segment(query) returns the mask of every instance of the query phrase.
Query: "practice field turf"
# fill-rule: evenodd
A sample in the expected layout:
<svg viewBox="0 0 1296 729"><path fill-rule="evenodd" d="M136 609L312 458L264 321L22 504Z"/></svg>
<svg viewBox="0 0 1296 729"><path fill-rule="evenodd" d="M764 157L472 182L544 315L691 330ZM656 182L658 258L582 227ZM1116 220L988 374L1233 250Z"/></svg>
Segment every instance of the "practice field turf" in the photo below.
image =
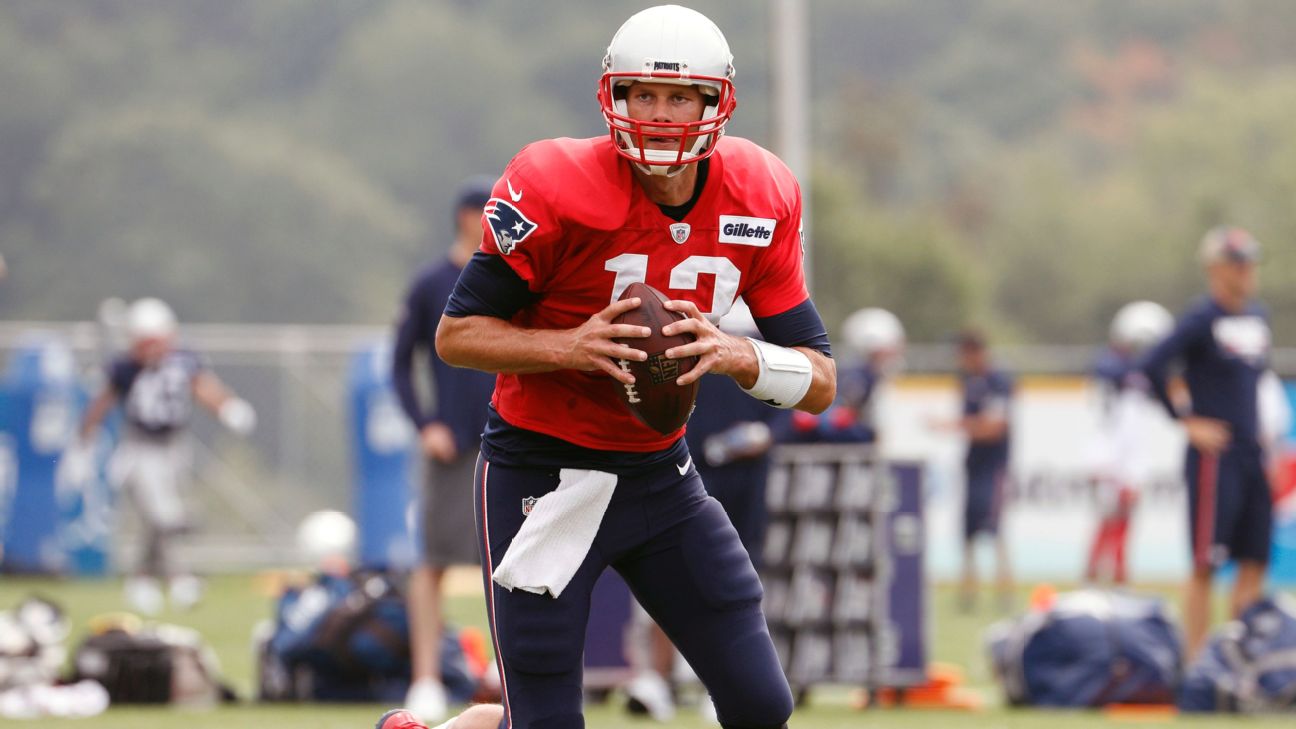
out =
<svg viewBox="0 0 1296 729"><path fill-rule="evenodd" d="M984 627L998 617L984 603L979 614L966 615L955 611L952 591L940 587L932 593L929 623L931 658L963 667L969 687L983 695L987 708L976 712L927 711L884 709L862 712L850 708L847 688L816 689L807 705L797 710L790 725L795 729L834 729L852 727L932 728L939 727L1044 727L1063 729L1130 723L1167 722L1193 727L1236 727L1237 717L1178 719L1136 716L1122 720L1091 712L1044 712L1003 708L984 658L982 635ZM40 720L41 729L58 729L91 726L101 729L231 729L235 727L271 727L287 729L368 729L386 707L341 705L260 706L248 703L208 710L142 709L112 709L105 715L87 720ZM274 578L242 575L211 579L206 599L197 609L184 613L165 612L158 619L195 628L205 636L220 657L226 677L242 696L251 696L254 677L250 636L254 623L271 615ZM119 581L66 581L8 577L0 578L0 607L8 607L27 594L38 593L57 600L68 612L74 626L72 647L79 641L90 616L125 609ZM626 716L617 697L606 705L588 707L586 725L592 729L655 726L651 722ZM454 598L448 612L456 623L485 628L481 600L473 597ZM702 728L708 726L687 708L669 726ZM1247 720L1248 727L1291 726L1291 717ZM1171 597L1174 592L1156 590Z"/></svg>

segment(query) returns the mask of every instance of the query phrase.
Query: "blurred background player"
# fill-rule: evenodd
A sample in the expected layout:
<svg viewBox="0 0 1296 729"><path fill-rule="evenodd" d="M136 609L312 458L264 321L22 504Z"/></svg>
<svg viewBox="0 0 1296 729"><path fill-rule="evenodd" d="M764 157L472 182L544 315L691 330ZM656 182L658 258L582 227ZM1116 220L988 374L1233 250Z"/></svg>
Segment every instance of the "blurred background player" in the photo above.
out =
<svg viewBox="0 0 1296 729"><path fill-rule="evenodd" d="M729 516L754 566L759 572L768 521L766 490L770 467L770 451L776 441L789 427L790 411L770 407L750 397L729 377L710 375L703 378L693 414L689 420L685 439L708 494L719 502ZM677 653L666 634L653 624L650 642L650 667L640 671L626 687L631 713L646 713L658 721L668 721L674 713L675 691L671 681ZM745 302L738 298L731 310L718 323L720 330L735 336L760 338L759 330ZM704 714L715 717L709 701L704 700L701 707Z"/></svg>
<svg viewBox="0 0 1296 729"><path fill-rule="evenodd" d="M906 337L904 327L898 318L888 310L877 308L864 308L847 317L842 326L844 343L860 360L855 366L845 367L839 375L838 405L831 410L828 417L835 431L851 435L848 439L855 442L874 443L879 439L877 410L878 396L885 382L903 368Z"/></svg>
<svg viewBox="0 0 1296 729"><path fill-rule="evenodd" d="M171 307L154 297L134 301L126 315L129 350L109 363L106 386L92 401L81 424L78 444L71 448L60 465L70 482L82 481L93 469L93 441L103 421L113 407L121 403L125 427L107 468L110 482L127 495L139 513L144 531L143 554L137 573L126 581L127 601L147 615L162 609L162 581L169 581L171 603L182 608L193 606L201 596L201 584L196 577L177 569L172 561L173 540L190 525L181 494L193 461L188 429L195 402L210 410L230 430L245 437L255 429L256 415L252 407L228 389L193 352L176 346L177 322Z"/></svg>
<svg viewBox="0 0 1296 729"><path fill-rule="evenodd" d="M1174 326L1174 318L1162 305L1149 301L1136 301L1119 309L1111 325L1109 343L1096 362L1093 374L1099 397L1100 423L1092 454L1095 494L1099 509L1099 520L1088 557L1085 578L1091 582L1106 580L1119 584L1127 583L1126 548L1130 521L1141 488L1151 476L1150 448L1148 443L1150 419L1163 417L1149 390L1147 380L1135 366L1138 355L1163 339Z"/></svg>
<svg viewBox="0 0 1296 729"><path fill-rule="evenodd" d="M1266 312L1255 299L1260 244L1250 233L1238 227L1219 227L1206 232L1198 252L1207 280L1207 295L1193 302L1179 319L1172 333L1140 359L1139 366L1167 411L1184 425L1189 443L1185 465L1188 493L1192 567L1185 594L1185 634L1188 657L1194 657L1205 643L1210 621L1209 599L1213 570L1234 559L1238 566L1229 606L1234 617L1261 595L1270 553L1272 529L1272 499L1260 439L1258 409L1259 380L1266 369L1271 340ZM1190 401L1175 401L1166 387L1172 364L1181 363Z"/></svg>
<svg viewBox="0 0 1296 729"><path fill-rule="evenodd" d="M976 537L984 534L992 539L995 558L997 591L1001 609L1007 609L1011 604L1012 584L1010 561L1006 542L999 529L1009 463L1011 434L1010 427L1013 392L1013 382L1008 375L994 367L983 334L968 329L957 337L957 355L962 394L962 417L952 423L936 422L936 428L960 431L968 440L965 462L965 489L962 573L959 595L959 607L965 611L973 610L979 589L975 557Z"/></svg>
<svg viewBox="0 0 1296 729"><path fill-rule="evenodd" d="M449 566L480 564L473 532L472 479L495 377L484 372L449 366L437 355L434 344L436 328L449 297L465 264L480 244L482 211L491 194L494 179L479 175L461 183L453 207L455 238L445 257L421 271L409 287L396 333L393 361L393 382L403 409L417 429L425 465L419 515L423 545L420 564L412 572L408 588L410 620L412 677L405 708L426 722L440 721L448 710L439 668L443 621L442 608L444 574ZM426 357L434 407L425 407L420 401L414 375L416 355Z"/></svg>
<svg viewBox="0 0 1296 729"><path fill-rule="evenodd" d="M875 443L879 438L877 405L884 384L902 368L905 343L905 331L898 318L888 311L877 308L866 308L854 312L842 323L843 340L849 351L858 359L840 365L837 397L832 407L820 416L799 410L793 412L786 429L779 437L779 441L793 443Z"/></svg>

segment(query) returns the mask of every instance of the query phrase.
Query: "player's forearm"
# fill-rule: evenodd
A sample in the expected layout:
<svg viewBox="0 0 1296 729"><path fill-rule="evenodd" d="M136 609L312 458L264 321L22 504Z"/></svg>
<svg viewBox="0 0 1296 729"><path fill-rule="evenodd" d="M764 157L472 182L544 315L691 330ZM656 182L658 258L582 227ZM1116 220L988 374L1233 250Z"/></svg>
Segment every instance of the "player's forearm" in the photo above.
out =
<svg viewBox="0 0 1296 729"><path fill-rule="evenodd" d="M86 440L95 435L110 409L115 405L116 397L112 391L106 390L95 398L87 409L79 430L79 439Z"/></svg>
<svg viewBox="0 0 1296 729"><path fill-rule="evenodd" d="M834 360L815 350L803 347L794 347L809 357L813 370L813 377L809 390L794 408L814 414L818 414L827 410L832 404L836 396L836 369Z"/></svg>
<svg viewBox="0 0 1296 729"><path fill-rule="evenodd" d="M525 329L499 318L489 316L443 317L438 326L436 337L436 351L443 361L454 366L475 369L494 373L523 374L553 371L567 367L565 356L571 348L566 336L566 330L547 330Z"/></svg>
<svg viewBox="0 0 1296 729"><path fill-rule="evenodd" d="M993 442L1001 440L1007 431L1008 424L1006 419L995 417L971 416L965 419L965 429L970 440L980 443Z"/></svg>
<svg viewBox="0 0 1296 729"><path fill-rule="evenodd" d="M208 372L202 372L193 379L192 390L195 401L213 413L218 413L220 409L233 395L216 376Z"/></svg>

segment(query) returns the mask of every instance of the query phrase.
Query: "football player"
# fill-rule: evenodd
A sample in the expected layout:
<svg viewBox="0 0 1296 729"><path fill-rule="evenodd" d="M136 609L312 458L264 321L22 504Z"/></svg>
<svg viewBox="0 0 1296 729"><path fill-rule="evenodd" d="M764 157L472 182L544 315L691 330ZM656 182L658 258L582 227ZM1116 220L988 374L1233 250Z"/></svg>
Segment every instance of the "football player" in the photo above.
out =
<svg viewBox="0 0 1296 729"><path fill-rule="evenodd" d="M491 194L494 178L471 178L461 183L452 208L456 237L445 258L421 271L410 286L397 328L393 356L393 382L403 409L419 432L419 442L425 459L424 486L419 500L422 538L422 558L411 574L408 590L412 677L405 708L426 722L445 719L446 698L439 670L442 627L441 606L442 584L447 568L453 565L478 565L478 552L473 534L463 528L473 517L471 480L495 378L483 372L449 366L435 354L435 329L459 274L480 243L482 211ZM436 408L428 409L419 400L414 373L415 354L425 354Z"/></svg>
<svg viewBox="0 0 1296 729"><path fill-rule="evenodd" d="M877 404L879 391L888 378L896 374L903 367L906 336L903 325L892 312L878 308L865 308L852 313L843 323L843 340L860 359L857 365L842 373L839 399L840 407L835 407L828 418L835 421L836 430L849 434L849 440L871 444L878 440Z"/></svg>
<svg viewBox="0 0 1296 729"><path fill-rule="evenodd" d="M976 537L984 535L993 539L1000 607L1006 610L1011 599L1012 583L1007 545L999 529L1009 462L1010 431L1013 382L1008 375L993 366L985 339L979 332L968 330L960 335L957 344L958 367L963 398L962 417L952 422L934 422L936 428L960 431L968 440L965 462L965 498L963 520L963 560L959 599L960 610L972 611L978 590L975 551Z"/></svg>
<svg viewBox="0 0 1296 729"><path fill-rule="evenodd" d="M1156 302L1138 301L1126 305L1119 310L1112 322L1109 343L1095 364L1094 376L1100 400L1100 420L1098 436L1092 445L1093 475L1100 517L1088 559L1085 578L1093 583L1105 578L1117 584L1124 584L1127 580L1125 549L1130 521L1140 488L1150 478L1147 437L1150 418L1160 418L1159 406L1152 397L1145 377L1134 366L1137 356L1165 337L1174 326L1173 316Z"/></svg>
<svg viewBox="0 0 1296 729"><path fill-rule="evenodd" d="M188 427L195 402L215 413L222 424L239 435L249 435L257 423L254 408L230 391L194 352L176 347L177 323L172 308L157 298L144 298L132 303L126 317L129 351L110 362L106 386L89 405L80 428L78 444L69 449L60 465L65 477L74 482L93 467L93 440L106 415L119 403L122 407L125 427L108 467L109 481L127 495L140 514L145 534L143 555L136 575L127 581L127 599L141 612L152 613L162 608L161 582L169 580L171 601L178 607L189 607L200 598L201 586L196 577L175 568L170 559L174 540L189 524L181 493L192 461Z"/></svg>
<svg viewBox="0 0 1296 729"><path fill-rule="evenodd" d="M1271 548L1272 500L1264 460L1258 414L1259 381L1267 366L1271 337L1265 310L1255 299L1260 244L1248 231L1235 227L1218 227L1207 232L1199 246L1199 259L1205 271L1208 292L1182 314L1170 335L1141 358L1139 365L1165 409L1184 426L1189 443L1185 465L1188 493L1192 569L1185 595L1185 634L1189 657L1195 656L1204 644L1210 623L1209 603L1212 574L1228 560L1236 560L1238 569L1230 598L1234 617L1261 595ZM1176 402L1167 389L1168 372L1175 360L1182 361L1190 402Z"/></svg>
<svg viewBox="0 0 1296 729"><path fill-rule="evenodd" d="M680 431L662 434L637 421L612 389L634 381L613 360L646 360L646 353L615 340L649 336L648 328L611 322L641 301L617 299L630 282L644 281L672 297L666 307L687 317L663 327L662 335L692 334L696 341L666 350L666 358L700 358L677 382L688 385L708 372L730 376L752 397L778 407L822 412L835 396L835 375L825 328L807 292L802 266L801 199L797 180L777 157L750 142L722 135L735 107L732 54L720 29L698 12L672 5L646 9L628 19L611 40L597 94L610 134L598 138L545 140L525 147L508 165L485 209L482 245L462 273L437 333L437 350L448 363L499 373L474 486L488 610L503 684L503 727L582 727L582 651L592 585L606 566L616 569L695 670L711 696L722 726L758 729L785 727L794 703L761 612L762 587L740 538L719 504L707 496ZM726 335L714 325L742 294L766 341Z"/></svg>

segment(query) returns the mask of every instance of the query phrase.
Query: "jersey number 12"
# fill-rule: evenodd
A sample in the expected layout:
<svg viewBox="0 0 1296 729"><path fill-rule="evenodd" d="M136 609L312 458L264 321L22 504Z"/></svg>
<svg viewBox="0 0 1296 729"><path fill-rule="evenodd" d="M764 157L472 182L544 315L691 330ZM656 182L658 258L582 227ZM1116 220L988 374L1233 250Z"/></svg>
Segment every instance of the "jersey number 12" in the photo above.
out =
<svg viewBox="0 0 1296 729"><path fill-rule="evenodd" d="M703 311L704 315L714 322L729 311L738 294L741 271L730 259L719 256L694 256L687 257L670 271L669 288L677 290L696 290L701 274L711 274L715 276L715 283L709 311ZM610 303L616 302L624 290L632 283L639 282L646 283L649 264L649 255L625 253L605 261L605 270L616 273Z"/></svg>

